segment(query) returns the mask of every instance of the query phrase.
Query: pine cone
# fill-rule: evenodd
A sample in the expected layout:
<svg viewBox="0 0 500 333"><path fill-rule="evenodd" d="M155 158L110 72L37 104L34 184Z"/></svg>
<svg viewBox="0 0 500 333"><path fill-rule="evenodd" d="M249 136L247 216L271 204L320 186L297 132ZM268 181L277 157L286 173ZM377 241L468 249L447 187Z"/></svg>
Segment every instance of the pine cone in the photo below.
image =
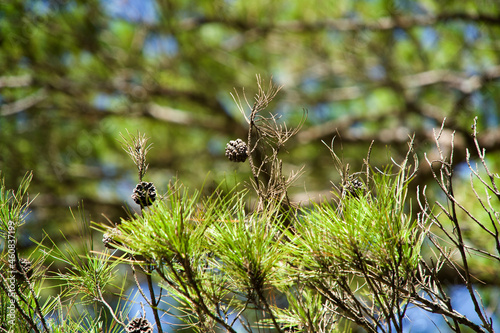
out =
<svg viewBox="0 0 500 333"><path fill-rule="evenodd" d="M240 139L235 139L237 140L232 140L226 145L225 154L229 159L230 160L234 162L245 162L248 156L248 151L246 143L244 142Z"/></svg>
<svg viewBox="0 0 500 333"><path fill-rule="evenodd" d="M358 197L359 193L364 189L364 184L360 181L357 179L353 179L355 180L349 181L347 183L343 189L345 194L354 197Z"/></svg>
<svg viewBox="0 0 500 333"><path fill-rule="evenodd" d="M134 190L132 196L132 198L136 204L140 205L142 207L148 206L152 204L155 200L156 198L156 190L152 182L143 182L145 181L138 183Z"/></svg>
<svg viewBox="0 0 500 333"><path fill-rule="evenodd" d="M121 243L116 241L116 236L120 235L121 233L119 229L115 228L114 228L110 230L110 231L103 234L103 238L102 241L105 247L110 249L114 249L117 248L113 245L120 245Z"/></svg>
<svg viewBox="0 0 500 333"><path fill-rule="evenodd" d="M129 322L125 329L126 333L153 333L153 328L150 322L145 318L136 318Z"/></svg>
<svg viewBox="0 0 500 333"><path fill-rule="evenodd" d="M16 264L16 271L14 274L16 279L19 280L24 280L24 276L23 273L26 273L27 279L31 278L33 272L32 268L32 264L30 260L24 258L20 258L18 262Z"/></svg>

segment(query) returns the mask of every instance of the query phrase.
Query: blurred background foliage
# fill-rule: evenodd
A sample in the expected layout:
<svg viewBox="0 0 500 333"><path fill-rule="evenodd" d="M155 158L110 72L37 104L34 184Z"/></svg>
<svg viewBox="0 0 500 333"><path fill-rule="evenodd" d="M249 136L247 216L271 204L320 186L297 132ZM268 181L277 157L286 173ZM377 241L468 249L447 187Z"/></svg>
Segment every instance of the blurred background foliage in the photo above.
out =
<svg viewBox="0 0 500 333"><path fill-rule="evenodd" d="M246 181L251 173L247 164L232 165L224 156L225 143L239 137L245 139L247 124L229 94L236 88L241 93L243 86L251 103L256 89L255 74L270 78L284 87L270 108L291 125L298 124L304 108L308 110L308 118L302 130L288 145L288 152L283 156L286 170L296 170L305 164L305 173L291 190L292 200L301 201L328 194L338 178L327 147L335 136L335 150L341 151L353 172L360 170L370 143L374 139L372 163L378 165L390 163L391 156L398 162L407 151L408 136L414 134L418 156L423 160L425 152L431 160L435 153L432 129L439 127L446 116L443 139L456 130L455 159L459 176L467 183L468 173L465 167L465 148L475 152L471 136L473 117L478 116L479 142L489 153L490 170L499 171L500 131L498 105L500 101L500 7L496 0L363 0L278 0L274 1L206 0L72 0L10 0L0 3L0 169L8 188L15 188L27 170L35 171L30 193L38 195L24 229L32 238L41 239L41 228L57 239L60 229L69 237L78 237L77 228L68 208L83 203L85 211L95 221L116 220L127 214L124 205L136 209L130 197L137 181L136 170L118 142L121 133L141 131L151 138L153 148L148 156L150 167L145 180L154 182L159 192L165 192L169 181L175 177L190 187L210 187L224 178L233 183ZM414 184L422 187L433 180L427 166L422 162L420 172ZM498 282L493 269L487 280Z"/></svg>

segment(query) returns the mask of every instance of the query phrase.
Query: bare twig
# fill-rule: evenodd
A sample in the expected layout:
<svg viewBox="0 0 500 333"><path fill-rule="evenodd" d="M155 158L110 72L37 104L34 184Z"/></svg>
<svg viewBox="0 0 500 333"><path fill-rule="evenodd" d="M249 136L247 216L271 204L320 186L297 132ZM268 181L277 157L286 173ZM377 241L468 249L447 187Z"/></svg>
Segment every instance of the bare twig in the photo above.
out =
<svg viewBox="0 0 500 333"><path fill-rule="evenodd" d="M275 114L263 115L262 112L268 107L270 102L274 99L282 87L274 85L271 79L266 87L261 77L257 74L257 86L258 90L254 98L254 102L252 106L243 91L243 97L241 97L235 89L235 94L231 94L239 110L243 115L249 126L247 138L248 152L248 159L253 177L252 184L259 198L259 202L257 206L257 210L263 209L265 203L272 199L288 210L291 205L287 193L287 189L300 174L302 171L291 172L288 177L283 176L282 161L278 156L286 142L300 130L305 121L307 113L305 110L302 118L297 127L291 128L284 123L279 122L279 117ZM245 101L246 105L250 110L248 116L243 105L242 99ZM257 154L262 154L263 157L259 164L256 159Z"/></svg>
<svg viewBox="0 0 500 333"><path fill-rule="evenodd" d="M444 124L443 120L440 131L434 133L436 146L439 153L439 159L437 162L441 165L438 176L432 167L432 162L428 160L426 155L426 159L431 169L432 174L436 182L448 199L449 208L447 209L440 203L436 202L453 226L453 233L448 232L444 226L439 222L436 216L430 215L435 224L444 232L446 236L455 246L460 256L460 261L462 268L462 273L455 267L455 271L463 277L467 289L474 306L475 311L481 320L484 331L493 332L492 326L481 306L475 291L474 291L472 283L473 278L471 273L467 251L469 248L465 243L462 233L462 229L459 223L457 213L457 209L461 210L465 213L480 226L483 226L481 222L474 217L472 213L459 203L455 196L452 182L453 172L452 168L454 149L454 138L452 133L449 157L445 157L439 140L443 132ZM437 243L433 241L434 245L444 254L447 261L453 265L450 257L445 254ZM455 315L451 317L459 323L464 319ZM435 307L431 311L437 311ZM482 230L487 230L484 226ZM459 325L455 325L457 330Z"/></svg>
<svg viewBox="0 0 500 333"><path fill-rule="evenodd" d="M136 136L130 134L127 129L128 138L120 133L123 142L121 142L123 148L131 158L136 166L138 170L139 179L141 182L148 168L148 164L146 162L146 156L153 144L147 144L149 139L143 133L142 135L138 132Z"/></svg>

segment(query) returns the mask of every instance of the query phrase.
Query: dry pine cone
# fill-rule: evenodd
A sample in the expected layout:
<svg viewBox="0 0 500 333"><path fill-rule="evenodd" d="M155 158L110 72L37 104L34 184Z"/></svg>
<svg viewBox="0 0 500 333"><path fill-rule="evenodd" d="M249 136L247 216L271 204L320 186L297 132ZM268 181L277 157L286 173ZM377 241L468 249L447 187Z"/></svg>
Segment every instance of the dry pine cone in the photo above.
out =
<svg viewBox="0 0 500 333"><path fill-rule="evenodd" d="M345 185L343 189L345 194L354 197L358 197L359 193L364 189L364 184L360 181L357 179L353 179L355 180L350 181Z"/></svg>
<svg viewBox="0 0 500 333"><path fill-rule="evenodd" d="M248 151L246 143L244 142L240 139L235 139L237 140L232 140L228 143L227 143L225 151L225 156L229 158L229 160L233 161L234 162L245 162L248 156Z"/></svg>
<svg viewBox="0 0 500 333"><path fill-rule="evenodd" d="M133 192L132 197L135 203L143 207L151 205L155 201L156 197L156 190L152 182L146 182L142 181L136 186Z"/></svg>
<svg viewBox="0 0 500 333"><path fill-rule="evenodd" d="M153 333L153 328L150 322L145 318L135 318L127 325L125 331L128 333Z"/></svg>

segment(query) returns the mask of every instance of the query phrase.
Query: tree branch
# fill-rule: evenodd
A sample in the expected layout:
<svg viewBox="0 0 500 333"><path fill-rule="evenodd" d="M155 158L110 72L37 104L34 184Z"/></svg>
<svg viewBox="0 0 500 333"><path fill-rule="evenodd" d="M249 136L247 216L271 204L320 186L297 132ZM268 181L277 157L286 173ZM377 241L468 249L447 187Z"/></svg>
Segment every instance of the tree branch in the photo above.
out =
<svg viewBox="0 0 500 333"><path fill-rule="evenodd" d="M263 32L275 31L286 32L313 32L322 31L326 29L347 32L368 30L373 31L380 31L393 30L397 28L406 29L415 27L430 26L440 23L446 23L450 21L458 21L484 23L492 25L500 25L500 17L484 13L479 13L475 14L463 12L444 12L439 14L407 15L384 17L369 21L363 21L356 19L351 19L337 18L314 22L294 21L268 22L261 22L257 23L249 20L236 19L232 19L225 17L193 17L182 20L179 24L180 29L185 30L190 30L197 29L207 24L218 23L226 25L239 30L244 30L257 29ZM149 30L160 32L164 30L162 25L146 24Z"/></svg>
<svg viewBox="0 0 500 333"><path fill-rule="evenodd" d="M32 107L47 98L47 93L43 88L28 96L9 104L3 105L0 109L0 116L6 116L21 112Z"/></svg>
<svg viewBox="0 0 500 333"><path fill-rule="evenodd" d="M24 87L31 85L32 81L32 76L28 74L24 75L16 76L4 76L0 77L0 88L9 87L11 88Z"/></svg>

